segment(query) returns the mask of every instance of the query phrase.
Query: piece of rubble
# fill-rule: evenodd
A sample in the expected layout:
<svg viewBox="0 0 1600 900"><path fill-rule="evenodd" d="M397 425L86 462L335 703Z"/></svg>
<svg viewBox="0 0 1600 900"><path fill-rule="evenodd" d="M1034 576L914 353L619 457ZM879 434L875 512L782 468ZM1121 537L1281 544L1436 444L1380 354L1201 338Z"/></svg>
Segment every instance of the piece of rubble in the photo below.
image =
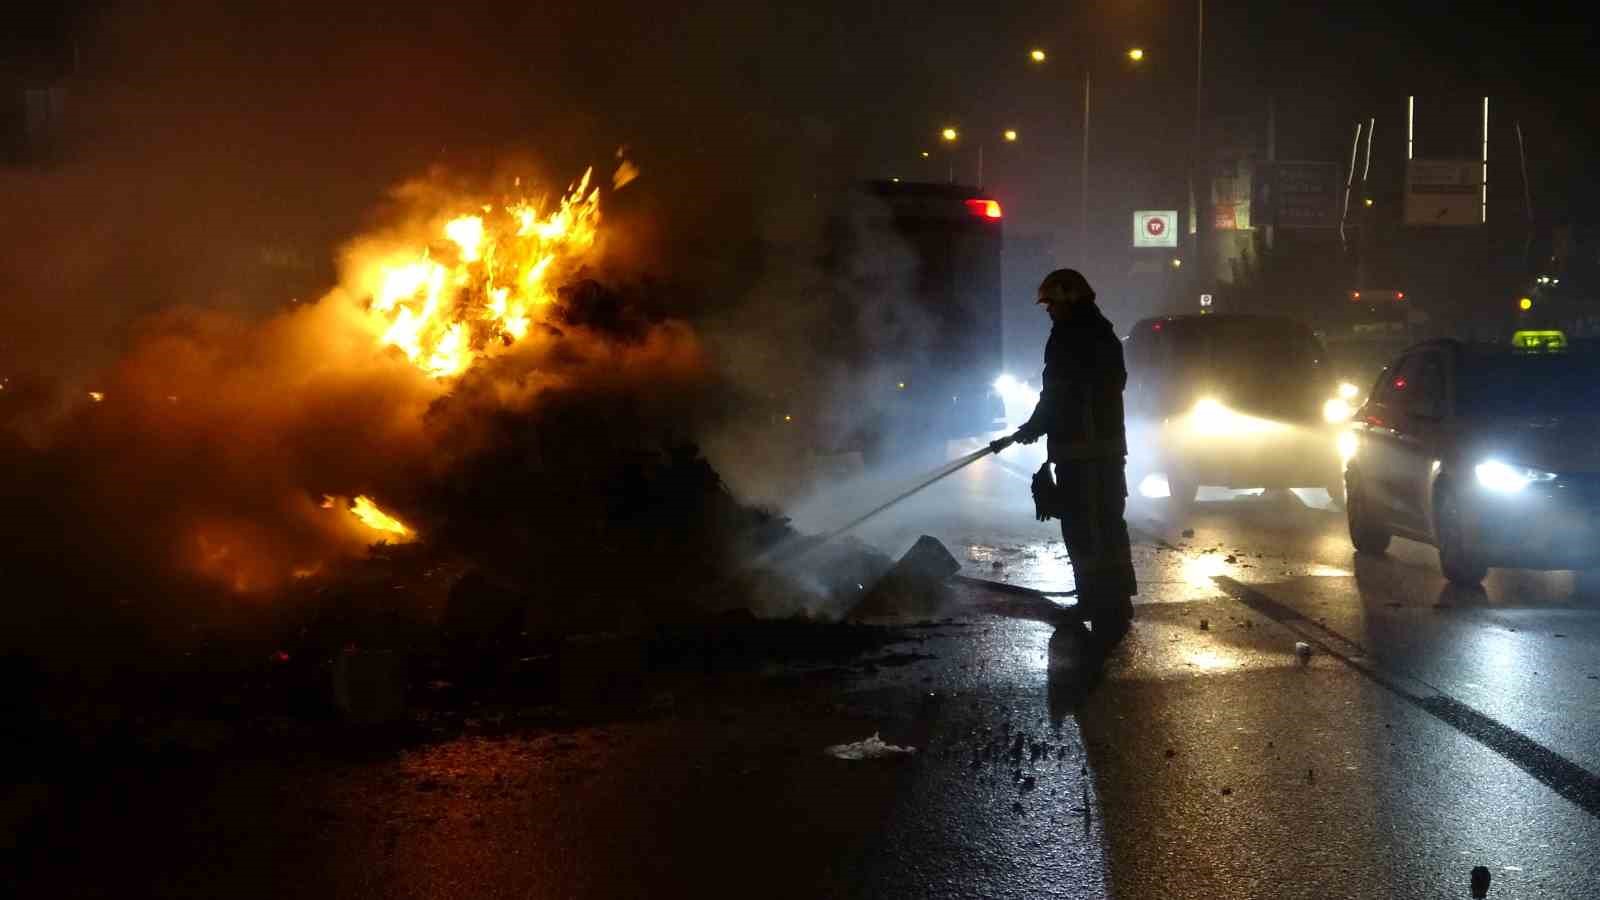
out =
<svg viewBox="0 0 1600 900"><path fill-rule="evenodd" d="M894 566L890 574L903 577L925 578L937 580L946 578L959 572L961 565L939 540L929 535L922 535Z"/></svg>
<svg viewBox="0 0 1600 900"><path fill-rule="evenodd" d="M1296 656L1302 664L1309 662L1312 651L1311 645L1303 641L1297 641L1294 648Z"/></svg>
<svg viewBox="0 0 1600 900"><path fill-rule="evenodd" d="M1471 872L1470 887L1472 896L1481 900L1486 896L1490 886L1491 874L1487 867L1480 865L1474 867Z"/></svg>
<svg viewBox="0 0 1600 900"><path fill-rule="evenodd" d="M1202 618L1199 623L1199 629L1202 631L1209 631L1209 620Z"/></svg>

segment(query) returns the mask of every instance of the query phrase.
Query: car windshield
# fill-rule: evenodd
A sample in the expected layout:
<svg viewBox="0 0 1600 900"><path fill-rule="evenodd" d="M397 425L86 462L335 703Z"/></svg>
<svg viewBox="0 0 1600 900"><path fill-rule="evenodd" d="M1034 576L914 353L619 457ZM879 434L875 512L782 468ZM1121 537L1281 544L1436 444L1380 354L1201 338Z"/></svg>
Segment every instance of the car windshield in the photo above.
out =
<svg viewBox="0 0 1600 900"><path fill-rule="evenodd" d="M1212 320L1193 320L1176 323L1173 361L1178 372L1208 376L1269 389L1285 378L1313 372L1326 353L1320 343L1309 330L1291 321L1249 317L1230 318L1220 317Z"/></svg>
<svg viewBox="0 0 1600 900"><path fill-rule="evenodd" d="M1310 331L1296 323L1265 318L1219 318L1212 320L1196 320L1178 323L1175 331L1179 341L1178 359L1187 364L1233 367L1257 366L1272 372L1287 364L1313 362L1323 355L1322 347Z"/></svg>
<svg viewBox="0 0 1600 900"><path fill-rule="evenodd" d="M1517 355L1509 354L1471 357L1464 361L1458 393L1458 406L1467 415L1533 417L1587 415L1600 415L1600 355L1586 354Z"/></svg>

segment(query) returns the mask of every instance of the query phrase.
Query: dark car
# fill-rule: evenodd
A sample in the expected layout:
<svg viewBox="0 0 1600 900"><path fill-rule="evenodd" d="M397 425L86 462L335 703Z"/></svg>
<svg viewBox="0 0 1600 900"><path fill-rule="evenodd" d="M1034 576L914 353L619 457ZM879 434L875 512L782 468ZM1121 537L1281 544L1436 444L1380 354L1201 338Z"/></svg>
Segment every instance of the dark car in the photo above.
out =
<svg viewBox="0 0 1600 900"><path fill-rule="evenodd" d="M1336 500L1342 493L1337 438L1352 409L1356 388L1340 384L1327 361L1327 351L1308 327L1290 318L1260 315L1189 315L1148 319L1134 326L1124 346L1129 378L1126 394L1130 436L1130 465L1140 494L1158 497L1149 484L1156 473L1164 475L1172 501L1183 505L1194 500L1197 487L1254 488L1326 487Z"/></svg>
<svg viewBox="0 0 1600 900"><path fill-rule="evenodd" d="M1393 535L1436 545L1445 577L1456 583L1477 584L1491 566L1551 569L1584 568L1600 564L1600 353L1476 345L1444 340L1415 345L1386 369L1350 426L1346 448L1347 513L1352 541L1360 553L1384 553Z"/></svg>

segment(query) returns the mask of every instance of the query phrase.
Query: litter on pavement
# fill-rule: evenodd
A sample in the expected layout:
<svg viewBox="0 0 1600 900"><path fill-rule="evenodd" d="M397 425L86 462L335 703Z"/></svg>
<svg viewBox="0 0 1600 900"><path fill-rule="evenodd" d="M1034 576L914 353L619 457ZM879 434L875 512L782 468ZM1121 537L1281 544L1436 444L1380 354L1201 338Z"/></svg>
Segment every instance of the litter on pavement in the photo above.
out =
<svg viewBox="0 0 1600 900"><path fill-rule="evenodd" d="M850 760L862 760L892 758L916 753L916 748L907 746L898 746L886 743L881 740L879 733L875 732L871 737L857 742L830 746L825 749L825 754L839 759Z"/></svg>

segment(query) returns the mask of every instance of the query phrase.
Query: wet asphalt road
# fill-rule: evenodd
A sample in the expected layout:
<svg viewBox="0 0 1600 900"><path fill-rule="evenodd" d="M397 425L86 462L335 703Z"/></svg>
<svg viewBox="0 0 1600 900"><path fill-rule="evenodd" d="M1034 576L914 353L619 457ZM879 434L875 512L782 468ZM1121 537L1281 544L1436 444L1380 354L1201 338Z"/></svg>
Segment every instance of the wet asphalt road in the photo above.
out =
<svg viewBox="0 0 1600 900"><path fill-rule="evenodd" d="M585 897L685 896L1214 897L1466 897L1473 865L1493 871L1492 898L1600 896L1600 579L1568 573L1493 572L1481 594L1445 588L1433 550L1399 540L1385 559L1355 559L1338 513L1291 497L1213 497L1184 522L1170 521L1160 503L1132 509L1141 592L1135 626L1122 651L1097 671L1067 634L1000 604L1006 595L960 585L932 620L904 628L904 641L849 662L659 680L645 708L589 724L464 735L398 752L244 760L160 770L65 794L53 851L29 860L23 893L108 896ZM1032 521L1025 480L1034 463L1024 452L978 464L862 529L862 537L895 554L925 532L941 538L973 576L1058 590L1072 583L1051 526ZM878 761L839 761L823 749L874 734L917 753ZM796 512L797 524L820 528L874 492L862 483Z"/></svg>

